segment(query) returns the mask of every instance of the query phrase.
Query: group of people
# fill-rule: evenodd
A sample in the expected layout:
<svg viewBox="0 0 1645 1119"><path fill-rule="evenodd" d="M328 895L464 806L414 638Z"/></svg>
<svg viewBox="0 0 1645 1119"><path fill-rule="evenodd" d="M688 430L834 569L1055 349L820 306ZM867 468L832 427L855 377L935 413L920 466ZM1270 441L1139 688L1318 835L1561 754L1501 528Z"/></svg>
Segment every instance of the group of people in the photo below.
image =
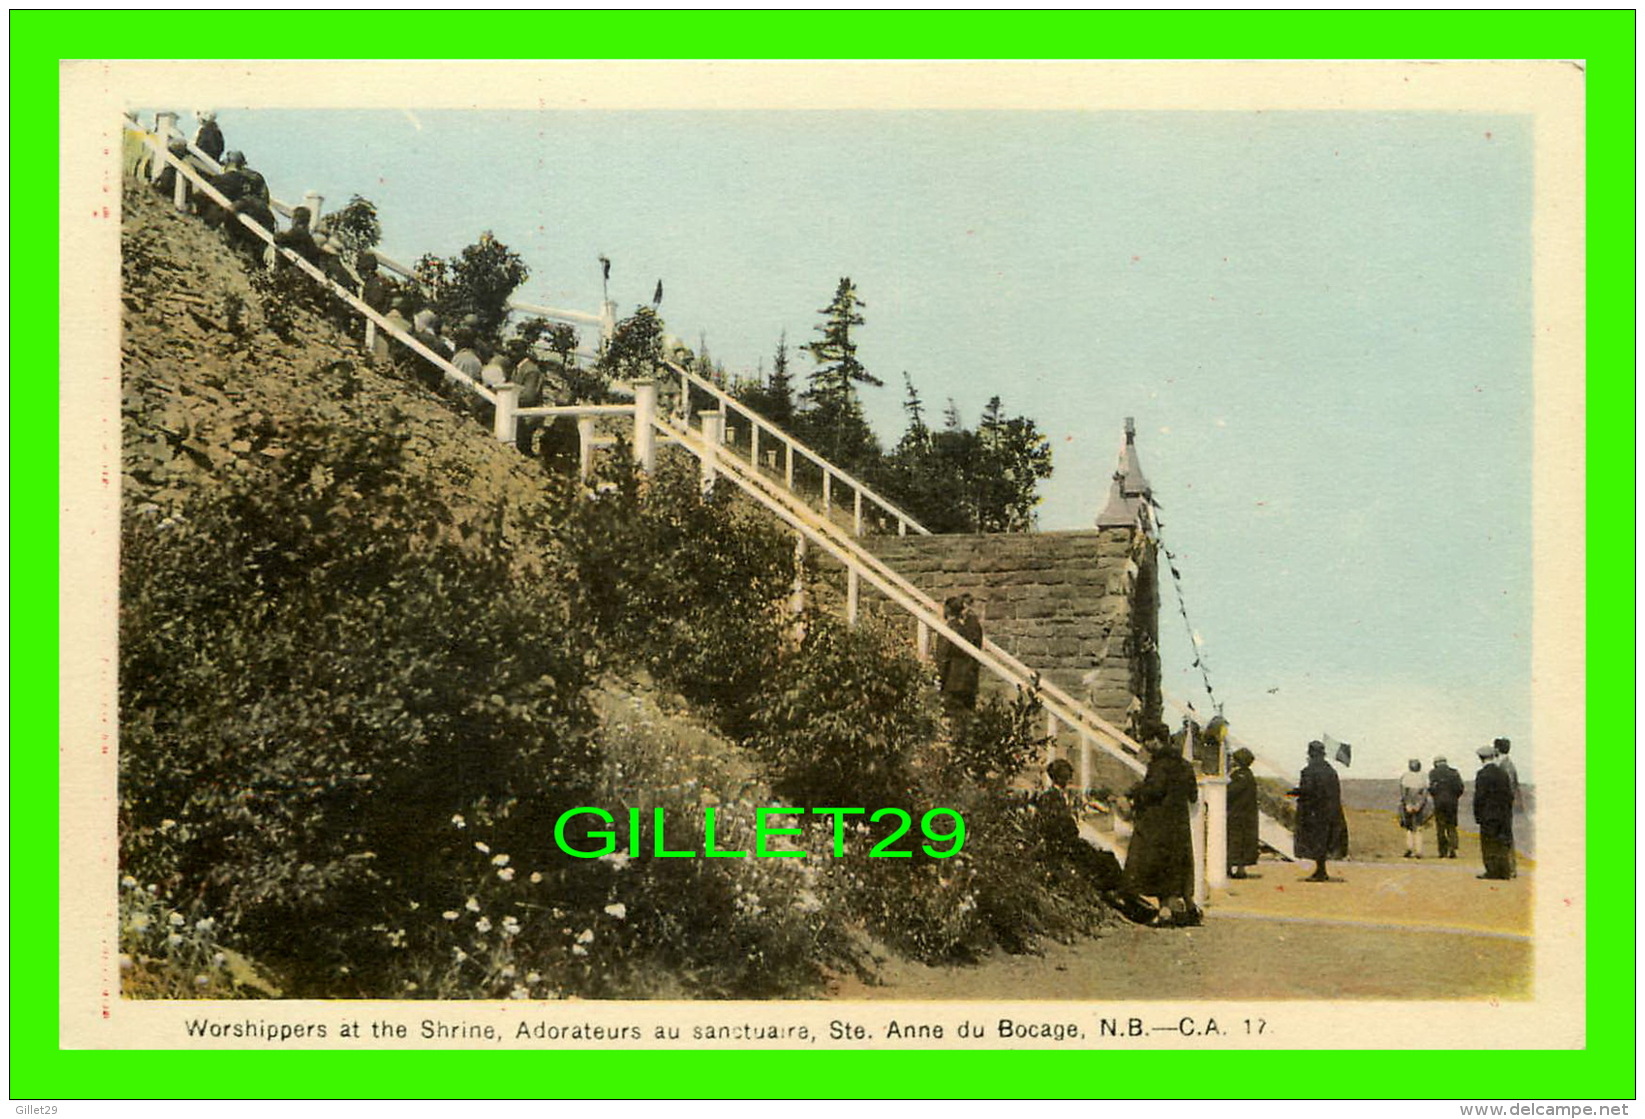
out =
<svg viewBox="0 0 1645 1119"><path fill-rule="evenodd" d="M517 405L524 409L569 399L571 389L563 375L540 362L525 338L495 341L473 314L447 332L437 312L427 307L408 317L407 299L383 276L374 253L359 253L354 271L345 266L338 242L314 224L314 215L304 205L293 208L288 228L279 229L266 179L248 166L243 152L228 149L214 112L203 110L192 146L174 137L167 149L208 181L229 204L226 208L204 192L193 193L193 208L210 227L221 229L231 245L257 263L277 264L284 258L235 217L243 214L272 235L274 248L290 250L386 319L389 325L413 337L434 355L490 389L510 382L518 387ZM453 375L441 365L391 344L386 332L374 330L370 357L449 396L489 423L491 408L475 395L457 389ZM556 428L539 417L523 417L517 424L516 446L526 455L537 455L563 466L562 459L576 456L575 431ZM320 308L336 315L345 330L363 329L363 322L344 304L322 300ZM157 189L169 196L175 188L177 170L168 164L154 181ZM956 658L956 687L963 689L964 669ZM975 698L975 665L972 661L971 700Z"/></svg>
<svg viewBox="0 0 1645 1119"><path fill-rule="evenodd" d="M1141 735L1150 753L1144 779L1129 791L1134 828L1123 869L1114 858L1078 838L1074 801L1066 786L1073 769L1066 760L1053 760L1047 771L1053 785L1036 800L1036 812L1050 822L1042 824L1042 849L1054 860L1079 867L1120 902L1158 899L1149 919L1155 925L1197 924L1200 916L1194 904L1194 858L1191 827L1199 786L1193 765L1163 725L1155 725ZM1296 798L1295 857L1315 864L1306 882L1331 882L1327 862L1347 857L1349 835L1338 776L1321 741L1312 741L1297 785L1287 794ZM1479 829L1485 880L1517 877L1512 816L1521 796L1506 737L1478 750L1482 765L1474 781L1473 814ZM1400 819L1407 832L1407 857L1421 858L1421 828L1430 817L1438 822L1440 857L1458 858L1457 819L1465 786L1460 774L1439 756L1426 776L1415 758L1400 784ZM1229 755L1227 802L1227 861L1230 877L1243 878L1260 857L1259 806L1252 751L1240 747Z"/></svg>
<svg viewBox="0 0 1645 1119"><path fill-rule="evenodd" d="M1473 815L1480 832L1484 879L1505 879L1517 877L1517 858L1514 847L1513 814L1521 798L1517 773L1510 757L1511 741L1500 737L1490 745L1478 748L1481 766L1474 783ZM1425 778L1419 759L1411 759L1400 783L1399 821L1406 834L1405 858L1423 858L1423 828L1431 818L1436 825L1440 858L1458 858L1459 852L1457 825L1465 784L1460 773L1449 765L1446 758L1439 755Z"/></svg>

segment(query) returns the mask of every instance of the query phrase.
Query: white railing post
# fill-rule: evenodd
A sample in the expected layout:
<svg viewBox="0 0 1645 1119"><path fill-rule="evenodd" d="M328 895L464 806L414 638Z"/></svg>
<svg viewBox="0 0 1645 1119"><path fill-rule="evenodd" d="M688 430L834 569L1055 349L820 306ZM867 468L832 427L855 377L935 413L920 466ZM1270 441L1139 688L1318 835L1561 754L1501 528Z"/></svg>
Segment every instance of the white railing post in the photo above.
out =
<svg viewBox="0 0 1645 1119"><path fill-rule="evenodd" d="M310 222L310 230L318 227L324 197L312 189L305 192L303 205L309 210Z"/></svg>
<svg viewBox="0 0 1645 1119"><path fill-rule="evenodd" d="M759 457L759 422L750 416L750 461L757 470L760 466Z"/></svg>
<svg viewBox="0 0 1645 1119"><path fill-rule="evenodd" d="M1091 785L1091 761L1092 741L1090 733L1082 729L1079 738L1079 752L1078 778L1081 787L1089 792Z"/></svg>
<svg viewBox="0 0 1645 1119"><path fill-rule="evenodd" d="M906 536L908 524L905 518L898 516L898 536Z"/></svg>
<svg viewBox="0 0 1645 1119"><path fill-rule="evenodd" d="M643 473L651 474L655 468L655 430L654 425L658 394L658 385L652 380L640 380L633 383L635 402L635 425L633 447L633 459Z"/></svg>
<svg viewBox="0 0 1645 1119"><path fill-rule="evenodd" d="M826 463L823 463L822 502L824 515L831 513L831 488L832 472Z"/></svg>
<svg viewBox="0 0 1645 1119"><path fill-rule="evenodd" d="M179 172L174 176L173 199L174 208L180 211L186 210L189 187L188 179Z"/></svg>
<svg viewBox="0 0 1645 1119"><path fill-rule="evenodd" d="M853 534L859 537L863 535L863 495L860 487L854 487Z"/></svg>
<svg viewBox="0 0 1645 1119"><path fill-rule="evenodd" d="M856 567L848 567L847 572L847 620L849 625L855 626L858 619L860 596L860 578Z"/></svg>
<svg viewBox="0 0 1645 1119"><path fill-rule="evenodd" d="M803 614L805 607L804 565L807 552L807 541L803 533L795 533L795 576L791 593L790 606L791 612L796 615Z"/></svg>
<svg viewBox="0 0 1645 1119"><path fill-rule="evenodd" d="M512 383L505 383L494 389L496 397L494 430L497 440L512 445L517 441L517 412L520 387Z"/></svg>
<svg viewBox="0 0 1645 1119"><path fill-rule="evenodd" d="M592 416L580 416L576 419L579 442L579 479L586 484L593 472L593 463L596 438L596 418Z"/></svg>
<svg viewBox="0 0 1645 1119"><path fill-rule="evenodd" d="M930 643L931 631L925 620L917 620L916 633L916 656L922 661L930 659Z"/></svg>
<svg viewBox="0 0 1645 1119"><path fill-rule="evenodd" d="M717 410L707 410L700 412L700 416L705 452L700 461L702 489L705 495L712 490L718 471L719 448L723 438L724 414Z"/></svg>
<svg viewBox="0 0 1645 1119"><path fill-rule="evenodd" d="M1220 776L1209 776L1201 779L1201 792L1206 810L1206 852L1205 875L1210 889L1221 889L1227 887L1227 795L1228 779Z"/></svg>
<svg viewBox="0 0 1645 1119"><path fill-rule="evenodd" d="M155 133L157 149L150 167L150 182L155 183L161 178L167 165L162 153L169 151L169 141L178 133L177 124L178 116L176 112L165 111L156 113Z"/></svg>

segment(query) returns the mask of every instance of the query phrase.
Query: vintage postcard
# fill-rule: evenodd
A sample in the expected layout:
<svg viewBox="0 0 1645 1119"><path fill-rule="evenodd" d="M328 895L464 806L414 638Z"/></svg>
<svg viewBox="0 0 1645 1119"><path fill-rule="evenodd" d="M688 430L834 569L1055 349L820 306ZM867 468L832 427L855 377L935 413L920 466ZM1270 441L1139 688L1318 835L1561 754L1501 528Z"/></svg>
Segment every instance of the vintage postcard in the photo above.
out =
<svg viewBox="0 0 1645 1119"><path fill-rule="evenodd" d="M63 63L62 586L62 1046L69 1048L1177 1048L1477 1048L1575 1048L1584 1045L1584 72L1544 63L70 63Z"/></svg>

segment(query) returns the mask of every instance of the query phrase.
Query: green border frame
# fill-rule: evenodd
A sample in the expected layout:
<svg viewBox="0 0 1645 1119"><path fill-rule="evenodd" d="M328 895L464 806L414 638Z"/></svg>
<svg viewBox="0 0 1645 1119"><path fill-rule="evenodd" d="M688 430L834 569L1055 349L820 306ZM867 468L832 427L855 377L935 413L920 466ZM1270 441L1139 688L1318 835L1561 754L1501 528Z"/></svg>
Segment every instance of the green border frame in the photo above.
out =
<svg viewBox="0 0 1645 1119"><path fill-rule="evenodd" d="M1587 483L1587 529L1589 726L1606 726L1635 690L1635 318L1635 12L993 13L826 13L831 35L815 36L819 13L584 12L423 15L396 25L379 12L326 13L327 43L369 47L390 58L417 58L444 42L611 44L612 57L835 58L843 41L858 58L1323 58L1580 59L1587 65L1588 328ZM301 1052L63 1051L57 1044L57 859L57 781L57 432L51 423L11 426L11 1099L222 1097L291 1087L306 1096L406 1098L519 1091L597 1097L610 1095L808 1097L847 1091L856 1096L1018 1096L1111 1083L1118 1094L1181 1085L1181 1053L1125 1052L1122 1079L1105 1078L1112 1052L789 1052ZM1635 756L1624 749L1604 757L1605 779L1588 784L1588 1030L1585 1050L1501 1052L1482 1023L1481 1051L1433 1053L1438 1078L1390 1078L1384 1051L1340 1051L1310 1062L1289 1051L1197 1053L1193 1083L1234 1098L1263 1098L1263 1087L1315 1098L1378 1098L1418 1084L1481 1099L1631 1099L1636 1095ZM128 58L162 26L200 26L201 12L14 13L10 13L12 212L52 218L13 224L13 273L12 322L56 324L59 268L56 175L39 173L45 155L58 151L58 62L65 58ZM38 382L24 372L57 360L57 330L32 330L13 339L12 415L40 415ZM278 13L211 13L212 43L264 44ZM187 34L167 36L166 50L189 49ZM433 34L443 20L461 36Z"/></svg>

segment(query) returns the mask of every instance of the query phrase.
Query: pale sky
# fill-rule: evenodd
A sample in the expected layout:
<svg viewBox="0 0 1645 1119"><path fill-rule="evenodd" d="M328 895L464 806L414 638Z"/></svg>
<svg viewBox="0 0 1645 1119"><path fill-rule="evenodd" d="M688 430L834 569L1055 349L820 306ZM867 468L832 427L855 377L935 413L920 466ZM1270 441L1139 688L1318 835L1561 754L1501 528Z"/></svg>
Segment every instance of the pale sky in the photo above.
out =
<svg viewBox="0 0 1645 1119"><path fill-rule="evenodd" d="M1163 511L1165 545L1178 555L1190 617L1233 730L1283 771L1301 768L1306 741L1325 732L1356 745L1355 777L1397 777L1407 757L1445 754L1472 780L1475 747L1509 735L1522 776L1530 777L1531 441L1531 140L1528 118L1465 113L863 112L301 112L220 110L223 133L286 201L318 189L330 209L361 193L380 207L390 256L453 255L488 228L525 258L534 275L517 297L592 312L600 302L598 255L609 255L619 316L648 301L661 278L668 329L738 372L766 364L785 328L802 378L812 364L802 353L840 276L852 276L866 305L858 356L887 386L864 391L865 408L887 447L901 435L902 371L911 373L935 420L950 397L970 425L992 393L1051 437L1056 475L1043 488L1042 529L1089 528L1103 503L1126 416L1136 417L1140 456ZM1165 586L1161 619L1165 681L1174 695L1207 706L1173 591Z"/></svg>

